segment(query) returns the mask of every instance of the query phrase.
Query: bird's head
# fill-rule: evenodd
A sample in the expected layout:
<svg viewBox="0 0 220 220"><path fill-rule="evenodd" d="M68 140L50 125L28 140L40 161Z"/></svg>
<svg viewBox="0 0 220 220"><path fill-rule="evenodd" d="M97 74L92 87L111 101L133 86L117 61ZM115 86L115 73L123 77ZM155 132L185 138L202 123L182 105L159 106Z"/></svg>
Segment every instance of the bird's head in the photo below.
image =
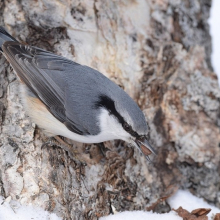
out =
<svg viewBox="0 0 220 220"><path fill-rule="evenodd" d="M148 156L152 153L155 154L155 151L149 143L146 138L149 129L145 118L143 113L134 101L124 92L117 94L117 97L110 96L104 95L100 95L97 104L96 102L96 107L100 110L99 119L99 124L101 132L104 136L105 134L107 140L116 139L120 139L125 141L131 144L136 146L147 158L149 160Z"/></svg>

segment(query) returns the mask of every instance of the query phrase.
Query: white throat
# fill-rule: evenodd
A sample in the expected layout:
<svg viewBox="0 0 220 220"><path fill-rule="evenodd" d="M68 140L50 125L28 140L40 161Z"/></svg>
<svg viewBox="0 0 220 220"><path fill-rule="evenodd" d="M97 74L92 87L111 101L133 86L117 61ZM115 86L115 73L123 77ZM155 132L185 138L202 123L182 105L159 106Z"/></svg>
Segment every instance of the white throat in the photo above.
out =
<svg viewBox="0 0 220 220"><path fill-rule="evenodd" d="M101 132L98 136L105 138L109 140L117 139L121 139L125 141L128 141L130 137L130 134L125 131L122 126L118 121L116 117L108 112L106 109L102 108L100 111L99 122L101 124L99 124L101 131Z"/></svg>

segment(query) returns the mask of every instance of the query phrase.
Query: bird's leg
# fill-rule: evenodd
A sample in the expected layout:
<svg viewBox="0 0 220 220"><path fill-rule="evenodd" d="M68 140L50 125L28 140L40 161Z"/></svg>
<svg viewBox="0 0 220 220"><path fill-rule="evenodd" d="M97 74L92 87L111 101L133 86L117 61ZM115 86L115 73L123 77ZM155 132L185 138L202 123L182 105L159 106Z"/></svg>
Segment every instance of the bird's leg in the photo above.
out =
<svg viewBox="0 0 220 220"><path fill-rule="evenodd" d="M98 146L99 149L104 157L106 157L106 153L109 149L105 147L104 143L102 141L101 143L97 143L96 146Z"/></svg>
<svg viewBox="0 0 220 220"><path fill-rule="evenodd" d="M74 155L79 153L78 152L78 151L73 149L72 145L71 145L67 143L58 136L55 136L54 138L57 142L58 143L60 144L58 146L62 147L64 150L71 154L72 151L74 154Z"/></svg>
<svg viewBox="0 0 220 220"><path fill-rule="evenodd" d="M80 161L80 160L77 155L78 153L78 151L73 149L73 146L67 143L58 136L53 136L55 137L50 138L47 142L42 145L42 149L45 146L53 146L55 145L61 148L67 152L68 152L69 157L76 162L77 165L85 165L85 163Z"/></svg>

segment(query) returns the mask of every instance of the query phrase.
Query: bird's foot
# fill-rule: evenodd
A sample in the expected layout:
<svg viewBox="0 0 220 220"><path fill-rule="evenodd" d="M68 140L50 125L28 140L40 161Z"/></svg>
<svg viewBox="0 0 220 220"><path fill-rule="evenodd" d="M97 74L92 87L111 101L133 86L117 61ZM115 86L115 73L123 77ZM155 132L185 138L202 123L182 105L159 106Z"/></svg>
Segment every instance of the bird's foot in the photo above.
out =
<svg viewBox="0 0 220 220"><path fill-rule="evenodd" d="M106 152L110 150L109 149L105 147L104 143L102 141L101 143L97 143L96 145L99 149L101 153L105 158L106 156Z"/></svg>
<svg viewBox="0 0 220 220"><path fill-rule="evenodd" d="M59 147L66 151L71 159L77 164L77 167L80 166L78 167L82 166L86 166L86 163L81 161L78 157L77 154L79 154L78 151L73 149L73 146L67 143L58 136L53 137L49 138L49 140L43 144L41 148L44 148L46 146L54 146L54 145Z"/></svg>

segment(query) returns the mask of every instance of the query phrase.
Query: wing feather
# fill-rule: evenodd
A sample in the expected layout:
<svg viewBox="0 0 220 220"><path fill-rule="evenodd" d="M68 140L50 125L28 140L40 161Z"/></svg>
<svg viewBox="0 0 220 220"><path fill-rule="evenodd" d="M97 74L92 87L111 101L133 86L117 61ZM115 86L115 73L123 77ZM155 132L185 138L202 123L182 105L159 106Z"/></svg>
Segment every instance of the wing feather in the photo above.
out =
<svg viewBox="0 0 220 220"><path fill-rule="evenodd" d="M65 89L59 85L65 85L63 77L62 79L63 72L66 64L71 65L80 65L71 61L59 56L35 47L26 46L21 44L17 42L8 41L3 44L3 51L13 68L19 77L28 87L47 107L50 112L60 121L65 124L68 129L78 134L82 135L88 133L82 126L76 125L76 123L68 118L65 106ZM58 71L55 77L59 77L58 82L60 83L56 83L53 78L47 71L52 70Z"/></svg>

